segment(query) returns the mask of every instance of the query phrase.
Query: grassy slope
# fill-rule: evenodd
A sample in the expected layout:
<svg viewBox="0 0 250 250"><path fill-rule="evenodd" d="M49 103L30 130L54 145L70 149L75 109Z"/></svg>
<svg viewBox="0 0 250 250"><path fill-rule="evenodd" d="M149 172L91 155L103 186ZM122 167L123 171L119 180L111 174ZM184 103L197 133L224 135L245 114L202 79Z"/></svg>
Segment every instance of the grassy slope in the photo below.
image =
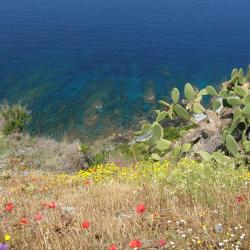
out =
<svg viewBox="0 0 250 250"><path fill-rule="evenodd" d="M12 238L9 244L15 249L56 249L77 249L100 250L107 249L114 242L120 250L129 249L129 242L134 239L139 239L143 244L143 249L207 249L235 249L236 244L242 249L247 249L250 244L249 231L249 174L242 170L236 171L227 166L215 168L184 159L179 164L174 166L167 163L145 163L128 168L119 168L112 165L100 166L87 172L81 172L75 175L41 173L37 171L17 172L16 170L2 176L1 181L0 237L3 243L4 234L8 233ZM144 202L147 211L142 215L135 214L135 206ZM5 204L10 201L14 202L14 208L10 213L5 211ZM86 219L90 221L89 229L81 229L81 222ZM167 241L165 248L160 248L158 242L161 238ZM221 222L223 229L221 233L215 231L215 226ZM47 208L44 203L56 202L56 208ZM35 221L34 216L38 213L43 216L40 222ZM22 225L19 220L24 217L28 219L28 224Z"/></svg>

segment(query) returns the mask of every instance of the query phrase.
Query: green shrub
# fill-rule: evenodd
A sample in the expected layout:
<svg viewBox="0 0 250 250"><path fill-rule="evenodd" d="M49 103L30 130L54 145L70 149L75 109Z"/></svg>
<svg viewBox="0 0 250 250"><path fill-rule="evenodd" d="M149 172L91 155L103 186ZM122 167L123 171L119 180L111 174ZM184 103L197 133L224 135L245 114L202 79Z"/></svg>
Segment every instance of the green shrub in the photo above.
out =
<svg viewBox="0 0 250 250"><path fill-rule="evenodd" d="M163 128L163 138L167 140L172 141L179 140L177 139L181 138L182 131L183 132L184 132L188 130L196 127L197 126L193 124L189 124L191 125L187 125L182 127L171 127Z"/></svg>
<svg viewBox="0 0 250 250"><path fill-rule="evenodd" d="M141 131L136 132L136 136L145 136L148 144L152 153L151 158L155 160L161 160L169 153L173 152L176 147L185 147L184 151L204 155L204 152L210 154L219 150L227 156L231 156L242 161L250 162L250 152L249 148L250 138L250 64L245 75L243 69L234 69L231 74L231 79L221 84L220 89L216 90L213 86L207 86L200 90L194 87L190 83L186 83L184 89L184 99L181 100L179 90L176 88L172 89L170 103L162 100L160 102L164 107L164 111L156 110L156 119L152 124L148 123L143 124ZM195 125L181 131L173 128L163 128L162 122L166 119L173 119L175 116ZM204 106L204 97L210 101L209 105ZM190 148L191 143L191 150L185 150Z"/></svg>
<svg viewBox="0 0 250 250"><path fill-rule="evenodd" d="M4 101L0 106L0 116L4 119L4 123L2 128L2 132L6 135L10 135L9 134L22 132L26 126L31 120L31 116L30 111L27 110L26 106L23 106L19 103L14 104L10 105L7 101Z"/></svg>

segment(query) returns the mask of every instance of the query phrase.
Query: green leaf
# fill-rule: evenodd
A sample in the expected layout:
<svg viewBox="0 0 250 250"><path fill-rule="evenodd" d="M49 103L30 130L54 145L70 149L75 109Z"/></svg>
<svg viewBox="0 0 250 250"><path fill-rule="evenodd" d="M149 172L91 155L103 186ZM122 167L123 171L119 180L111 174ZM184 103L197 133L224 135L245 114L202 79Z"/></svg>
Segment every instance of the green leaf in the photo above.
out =
<svg viewBox="0 0 250 250"><path fill-rule="evenodd" d="M242 110L242 114L246 116L249 116L250 114L250 103L248 103Z"/></svg>
<svg viewBox="0 0 250 250"><path fill-rule="evenodd" d="M134 135L137 136L142 135L142 131L134 131Z"/></svg>
<svg viewBox="0 0 250 250"><path fill-rule="evenodd" d="M238 154L239 150L238 144L237 143L232 135L227 135L226 140L226 144L227 148L232 155L236 156Z"/></svg>
<svg viewBox="0 0 250 250"><path fill-rule="evenodd" d="M250 81L250 65L248 65L247 72L246 73L246 77L247 81Z"/></svg>
<svg viewBox="0 0 250 250"><path fill-rule="evenodd" d="M237 68L234 68L232 71L231 75L231 79L236 76L238 76L238 72L239 73Z"/></svg>
<svg viewBox="0 0 250 250"><path fill-rule="evenodd" d="M151 153L151 158L156 161L160 161L161 159L161 158L158 154L154 153L152 155Z"/></svg>
<svg viewBox="0 0 250 250"><path fill-rule="evenodd" d="M222 98L227 98L228 96L229 91L225 89L224 89L219 92L219 96L224 97Z"/></svg>
<svg viewBox="0 0 250 250"><path fill-rule="evenodd" d="M215 162L222 163L229 162L231 160L230 157L225 156L223 153L219 152L214 152L213 154L213 158L217 161Z"/></svg>
<svg viewBox="0 0 250 250"><path fill-rule="evenodd" d="M242 84L244 83L244 71L241 67L238 74L239 83Z"/></svg>
<svg viewBox="0 0 250 250"><path fill-rule="evenodd" d="M169 113L165 111L161 111L163 112L158 113L156 120L158 123L165 119L168 114Z"/></svg>
<svg viewBox="0 0 250 250"><path fill-rule="evenodd" d="M143 134L147 134L147 133L151 132L152 128L151 124L147 123L146 123L144 124L143 124L142 128L142 132Z"/></svg>
<svg viewBox="0 0 250 250"><path fill-rule="evenodd" d="M234 92L238 95L243 97L247 95L248 93L247 89L244 88L239 86L237 86L234 88Z"/></svg>
<svg viewBox="0 0 250 250"><path fill-rule="evenodd" d="M203 96L204 95L208 95L208 93L206 88L205 88L201 90L200 90L198 94L199 95Z"/></svg>
<svg viewBox="0 0 250 250"><path fill-rule="evenodd" d="M219 95L218 94L214 87L212 86L207 86L206 89L209 95L215 96Z"/></svg>
<svg viewBox="0 0 250 250"><path fill-rule="evenodd" d="M157 149L162 150L166 150L170 148L171 146L171 142L167 140L163 139L161 139L157 142L156 147Z"/></svg>
<svg viewBox="0 0 250 250"><path fill-rule="evenodd" d="M237 83L238 79L238 75L234 75L229 82L231 84Z"/></svg>
<svg viewBox="0 0 250 250"><path fill-rule="evenodd" d="M216 99L214 99L211 104L212 107L214 111L215 111L221 108L222 104L220 100Z"/></svg>
<svg viewBox="0 0 250 250"><path fill-rule="evenodd" d="M171 91L171 96L174 104L177 104L179 101L179 95L180 97L179 90L177 88L173 88L172 93Z"/></svg>
<svg viewBox="0 0 250 250"><path fill-rule="evenodd" d="M186 120L190 120L190 118L191 118L189 114L181 105L177 104L173 106L174 111L177 115Z"/></svg>
<svg viewBox="0 0 250 250"><path fill-rule="evenodd" d="M169 107L172 106L168 103L162 100L160 100L159 103L165 106Z"/></svg>
<svg viewBox="0 0 250 250"><path fill-rule="evenodd" d="M153 141L157 141L161 139L163 136L163 129L161 125L159 123L155 122L152 126L152 137Z"/></svg>
<svg viewBox="0 0 250 250"><path fill-rule="evenodd" d="M246 106L249 102L250 103L250 93L243 98L243 102Z"/></svg>
<svg viewBox="0 0 250 250"><path fill-rule="evenodd" d="M190 101L191 102L194 100L195 96L195 92L191 84L190 83L186 83L185 87L184 88L184 92L186 99Z"/></svg>
<svg viewBox="0 0 250 250"><path fill-rule="evenodd" d="M205 112L205 108L199 103L194 103L193 106L193 112L196 113L201 113Z"/></svg>
<svg viewBox="0 0 250 250"><path fill-rule="evenodd" d="M207 162L211 160L212 158L211 154L208 153L204 151L198 151L196 152L199 156L200 154L200 156L204 162Z"/></svg>
<svg viewBox="0 0 250 250"><path fill-rule="evenodd" d="M228 97L227 100L228 103L233 106L238 106L242 104L242 100L237 96L230 96L232 97Z"/></svg>
<svg viewBox="0 0 250 250"><path fill-rule="evenodd" d="M186 143L182 145L182 152L187 153L191 150L192 144L190 143Z"/></svg>
<svg viewBox="0 0 250 250"><path fill-rule="evenodd" d="M233 116L233 120L236 120L240 118L242 114L242 112L240 108L236 108L234 111Z"/></svg>
<svg viewBox="0 0 250 250"><path fill-rule="evenodd" d="M236 117L235 120L234 118L232 123L229 132L230 130L230 134L234 131L239 124L241 120L241 116Z"/></svg>

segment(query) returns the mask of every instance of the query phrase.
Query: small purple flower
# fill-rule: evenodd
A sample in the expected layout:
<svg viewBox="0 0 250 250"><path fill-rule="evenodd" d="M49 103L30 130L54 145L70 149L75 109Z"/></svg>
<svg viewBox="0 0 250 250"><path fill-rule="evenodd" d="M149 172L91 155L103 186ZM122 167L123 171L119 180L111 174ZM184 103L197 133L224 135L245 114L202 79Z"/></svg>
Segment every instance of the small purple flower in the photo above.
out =
<svg viewBox="0 0 250 250"><path fill-rule="evenodd" d="M0 243L0 250L9 250L9 246L8 245L4 243Z"/></svg>

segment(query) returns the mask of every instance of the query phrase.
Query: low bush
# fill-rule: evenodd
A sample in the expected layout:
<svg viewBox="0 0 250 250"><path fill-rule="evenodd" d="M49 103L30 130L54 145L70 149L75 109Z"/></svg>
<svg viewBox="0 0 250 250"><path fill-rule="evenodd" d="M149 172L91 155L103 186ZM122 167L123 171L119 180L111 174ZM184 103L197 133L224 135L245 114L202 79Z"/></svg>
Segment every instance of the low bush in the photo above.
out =
<svg viewBox="0 0 250 250"><path fill-rule="evenodd" d="M0 115L3 119L2 131L5 135L22 132L26 126L31 120L31 114L26 107L18 103L10 105L7 101L4 101L0 106Z"/></svg>

